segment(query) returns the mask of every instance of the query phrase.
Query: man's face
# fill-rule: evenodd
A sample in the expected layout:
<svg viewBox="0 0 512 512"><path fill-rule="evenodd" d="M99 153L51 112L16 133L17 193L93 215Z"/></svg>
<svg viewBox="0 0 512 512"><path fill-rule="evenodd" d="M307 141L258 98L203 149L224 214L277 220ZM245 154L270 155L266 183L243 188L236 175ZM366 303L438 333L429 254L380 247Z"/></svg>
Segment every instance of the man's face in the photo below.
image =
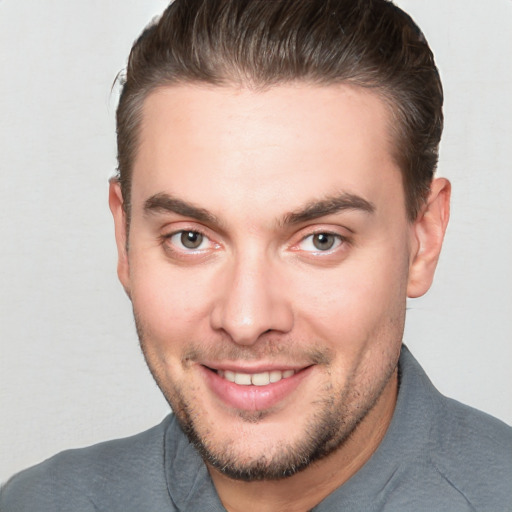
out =
<svg viewBox="0 0 512 512"><path fill-rule="evenodd" d="M149 95L144 105L140 144L134 165L128 254L120 266L120 277L131 298L143 350L152 373L183 426L209 462L240 478L273 478L291 473L337 448L385 395L396 392L396 366L402 337L414 225L407 221L401 174L391 155L388 111L383 101L370 92L346 86L278 86L261 93L245 89L185 85L163 88Z"/></svg>

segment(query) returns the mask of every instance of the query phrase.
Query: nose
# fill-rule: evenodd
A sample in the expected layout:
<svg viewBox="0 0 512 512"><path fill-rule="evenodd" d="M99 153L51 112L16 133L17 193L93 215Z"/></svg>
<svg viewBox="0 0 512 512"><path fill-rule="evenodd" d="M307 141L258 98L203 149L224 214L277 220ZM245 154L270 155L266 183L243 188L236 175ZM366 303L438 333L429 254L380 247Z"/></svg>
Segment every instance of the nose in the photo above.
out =
<svg viewBox="0 0 512 512"><path fill-rule="evenodd" d="M268 332L283 333L289 332L293 325L293 313L290 302L287 297L287 288L284 284L282 275L279 274L279 269L264 259L256 257L239 259L228 272L223 273L223 286L217 290L215 303L211 315L211 325L214 330L224 330L236 344L248 346L256 343L260 336Z"/></svg>

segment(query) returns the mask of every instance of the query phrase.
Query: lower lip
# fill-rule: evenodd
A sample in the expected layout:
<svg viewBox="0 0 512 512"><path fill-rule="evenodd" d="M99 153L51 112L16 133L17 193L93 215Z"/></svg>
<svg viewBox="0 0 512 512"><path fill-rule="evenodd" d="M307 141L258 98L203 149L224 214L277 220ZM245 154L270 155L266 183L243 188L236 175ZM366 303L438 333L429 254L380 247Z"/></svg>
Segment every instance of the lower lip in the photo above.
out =
<svg viewBox="0 0 512 512"><path fill-rule="evenodd" d="M228 406L235 409L249 411L262 411L276 406L292 394L306 377L311 373L312 366L298 372L290 377L282 379L275 383L271 383L265 386L245 385L240 385L231 382L221 377L215 372L203 366L199 366L211 391L218 397Z"/></svg>

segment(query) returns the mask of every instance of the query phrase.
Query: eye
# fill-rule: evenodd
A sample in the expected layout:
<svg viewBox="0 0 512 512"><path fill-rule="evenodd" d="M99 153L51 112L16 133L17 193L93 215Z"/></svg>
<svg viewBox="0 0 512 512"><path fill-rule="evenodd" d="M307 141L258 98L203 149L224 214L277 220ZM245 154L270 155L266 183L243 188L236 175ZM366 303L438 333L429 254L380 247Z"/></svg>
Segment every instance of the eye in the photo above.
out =
<svg viewBox="0 0 512 512"><path fill-rule="evenodd" d="M197 250L206 249L210 242L208 238L200 232L194 231L188 231L184 230L175 233L168 237L172 245L180 249Z"/></svg>
<svg viewBox="0 0 512 512"><path fill-rule="evenodd" d="M310 235L306 237L300 242L299 247L302 250L310 252L324 252L329 251L336 248L341 245L344 240L342 236L336 234L330 233L316 233Z"/></svg>

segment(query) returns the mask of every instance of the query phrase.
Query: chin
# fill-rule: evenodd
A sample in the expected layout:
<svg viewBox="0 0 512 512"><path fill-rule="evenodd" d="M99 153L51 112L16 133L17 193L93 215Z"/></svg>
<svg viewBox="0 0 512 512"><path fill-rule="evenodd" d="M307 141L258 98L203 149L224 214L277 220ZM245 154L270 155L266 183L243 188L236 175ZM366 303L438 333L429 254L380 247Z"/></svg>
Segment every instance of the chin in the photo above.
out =
<svg viewBox="0 0 512 512"><path fill-rule="evenodd" d="M289 477L306 469L313 463L322 459L339 449L343 445L372 407L378 396L363 410L359 407L353 408L347 405L340 407L340 403L349 402L348 396L335 399L329 394L328 398L317 400L302 408L311 412L308 417L279 417L281 413L268 411L238 411L230 415L224 414L217 418L215 414L208 414L203 411L212 410L198 400L185 400L181 389L174 388L172 393L164 392L184 432L207 464L232 479L246 481L278 480Z"/></svg>

